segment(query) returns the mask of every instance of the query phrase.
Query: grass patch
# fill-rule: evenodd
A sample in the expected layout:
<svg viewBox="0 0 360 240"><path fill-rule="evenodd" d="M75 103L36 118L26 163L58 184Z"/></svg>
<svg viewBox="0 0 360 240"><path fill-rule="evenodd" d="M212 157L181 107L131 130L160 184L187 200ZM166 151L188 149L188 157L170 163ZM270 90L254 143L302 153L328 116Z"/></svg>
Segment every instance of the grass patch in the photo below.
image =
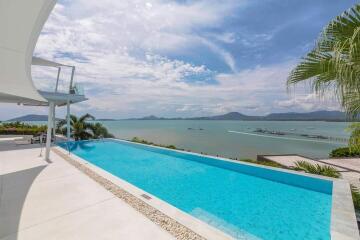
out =
<svg viewBox="0 0 360 240"><path fill-rule="evenodd" d="M143 139L137 138L139 137L135 137L130 140L132 142L144 144L149 145L155 146L162 147L170 149L179 150L183 150L185 149L180 149L176 147L173 145L167 145L157 144Z"/></svg>

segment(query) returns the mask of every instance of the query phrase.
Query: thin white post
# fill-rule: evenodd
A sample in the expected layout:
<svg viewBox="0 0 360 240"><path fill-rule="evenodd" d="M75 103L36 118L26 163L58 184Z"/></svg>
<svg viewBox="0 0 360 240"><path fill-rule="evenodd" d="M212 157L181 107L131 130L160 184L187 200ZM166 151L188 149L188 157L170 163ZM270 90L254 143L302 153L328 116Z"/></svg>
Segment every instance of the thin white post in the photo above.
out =
<svg viewBox="0 0 360 240"><path fill-rule="evenodd" d="M70 102L68 99L67 104L67 140L70 141Z"/></svg>
<svg viewBox="0 0 360 240"><path fill-rule="evenodd" d="M49 109L48 118L47 131L46 146L46 150L45 159L46 161L50 160L50 156L51 138L51 134L53 119L54 105L55 107L54 102L49 102Z"/></svg>

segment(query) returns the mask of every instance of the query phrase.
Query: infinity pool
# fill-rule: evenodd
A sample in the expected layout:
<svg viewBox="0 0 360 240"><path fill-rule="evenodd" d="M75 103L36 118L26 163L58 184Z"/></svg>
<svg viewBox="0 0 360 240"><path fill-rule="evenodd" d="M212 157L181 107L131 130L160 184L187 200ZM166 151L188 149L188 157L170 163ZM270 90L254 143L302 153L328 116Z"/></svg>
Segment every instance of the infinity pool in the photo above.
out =
<svg viewBox="0 0 360 240"><path fill-rule="evenodd" d="M237 239L301 240L306 239L326 240L330 239L330 225L332 198L332 182L325 180L243 164L192 154L115 140L106 140L102 141L94 141L72 142L68 145L72 153L167 202L185 212L227 233ZM59 145L68 151L65 143Z"/></svg>

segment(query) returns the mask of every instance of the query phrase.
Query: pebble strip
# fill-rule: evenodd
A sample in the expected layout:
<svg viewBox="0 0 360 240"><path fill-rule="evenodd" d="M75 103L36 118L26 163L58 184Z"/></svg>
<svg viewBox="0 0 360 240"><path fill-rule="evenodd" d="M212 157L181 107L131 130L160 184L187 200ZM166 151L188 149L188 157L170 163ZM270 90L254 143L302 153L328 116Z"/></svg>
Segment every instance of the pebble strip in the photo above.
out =
<svg viewBox="0 0 360 240"><path fill-rule="evenodd" d="M57 149L52 148L51 150L60 156L65 160L85 174L92 179L101 185L116 196L124 201L139 212L168 232L172 235L177 239L184 240L205 240L205 238L196 233L173 219L151 206L135 196L126 191L120 187L92 170L85 165L80 163L72 158L68 155L64 153Z"/></svg>

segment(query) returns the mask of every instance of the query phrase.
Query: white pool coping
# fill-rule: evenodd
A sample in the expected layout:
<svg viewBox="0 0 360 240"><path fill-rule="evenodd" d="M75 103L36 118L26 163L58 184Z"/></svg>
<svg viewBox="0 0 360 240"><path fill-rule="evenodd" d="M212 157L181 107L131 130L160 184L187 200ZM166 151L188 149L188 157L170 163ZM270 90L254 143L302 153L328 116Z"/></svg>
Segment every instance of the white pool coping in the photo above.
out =
<svg viewBox="0 0 360 240"><path fill-rule="evenodd" d="M87 166L91 170L112 182L131 194L153 207L157 209L169 217L175 220L186 227L207 239L220 240L232 240L233 238L225 233L190 215L164 201L149 193L139 188L116 176L97 166L74 154L71 154L70 157L74 160ZM68 155L68 152L62 148L57 146L56 149ZM142 196L144 194L150 197L152 199L147 199Z"/></svg>
<svg viewBox="0 0 360 240"><path fill-rule="evenodd" d="M162 147L144 144L113 138L107 138L110 140L134 144L161 149L203 157L209 157L217 160L252 166L277 171L325 180L333 182L332 197L331 222L330 233L332 240L360 240L350 187L350 184L345 180L310 174L296 171L238 161L225 158L184 151L175 149L170 149ZM218 229L190 215L151 194L104 170L94 165L74 154L70 154L71 158L81 163L85 164L92 170L118 185L122 188L175 220L202 236L208 239L233 239L232 237ZM66 154L69 152L58 146L54 147ZM141 196L144 194L150 196L150 201Z"/></svg>

